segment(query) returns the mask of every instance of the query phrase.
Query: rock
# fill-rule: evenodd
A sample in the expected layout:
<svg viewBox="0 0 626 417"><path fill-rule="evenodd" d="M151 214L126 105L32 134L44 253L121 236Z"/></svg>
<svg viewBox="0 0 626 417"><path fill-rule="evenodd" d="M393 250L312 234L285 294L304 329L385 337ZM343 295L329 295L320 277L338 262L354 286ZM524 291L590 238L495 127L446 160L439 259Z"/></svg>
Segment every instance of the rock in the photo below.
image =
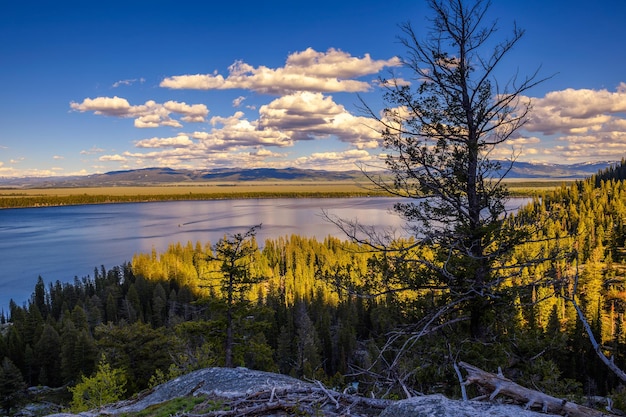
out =
<svg viewBox="0 0 626 417"><path fill-rule="evenodd" d="M388 407L381 413L379 417L482 417L486 416L493 417L546 417L546 414L525 410L519 406L473 401L450 400L442 395L437 394L411 398L406 400L398 401Z"/></svg>
<svg viewBox="0 0 626 417"><path fill-rule="evenodd" d="M297 389L307 387L313 387L313 385L285 375L259 371L255 371L244 368L219 368L215 367L198 370L169 381L158 386L137 398L131 399L107 406L97 412L92 411L78 414L83 417L98 415L118 415L124 413L130 413L139 412L151 406L176 398L197 395L205 395L223 398L235 398L244 397L258 391L270 389ZM56 414L47 417L71 417L71 414Z"/></svg>
<svg viewBox="0 0 626 417"><path fill-rule="evenodd" d="M227 399L241 399L261 392L276 391L282 399L287 399L287 392L293 393L298 401L305 398L297 395L310 395L313 391L326 400L327 407L316 409L326 415L345 415L336 407L340 402L345 403L353 415L388 417L546 417L546 415L522 409L518 406L483 402L451 400L441 395L422 396L400 401L377 400L337 393L314 384L283 375L240 368L206 368L185 375L167 382L132 399L119 402L99 409L74 415L70 414L55 414L47 417L90 417L120 415L140 412L151 406L182 397L204 395L215 398ZM355 405L359 402L363 402L361 410ZM286 415L284 414L266 414L260 413L254 415Z"/></svg>
<svg viewBox="0 0 626 417"><path fill-rule="evenodd" d="M287 389L313 385L288 376L273 373L251 370L244 368L219 368L215 367L198 370L167 382L157 387L139 400L129 404L119 403L112 409L103 410L112 414L135 412L141 411L151 405L170 400L174 398L195 395L206 395L224 398L232 398L243 397L260 390L276 388Z"/></svg>

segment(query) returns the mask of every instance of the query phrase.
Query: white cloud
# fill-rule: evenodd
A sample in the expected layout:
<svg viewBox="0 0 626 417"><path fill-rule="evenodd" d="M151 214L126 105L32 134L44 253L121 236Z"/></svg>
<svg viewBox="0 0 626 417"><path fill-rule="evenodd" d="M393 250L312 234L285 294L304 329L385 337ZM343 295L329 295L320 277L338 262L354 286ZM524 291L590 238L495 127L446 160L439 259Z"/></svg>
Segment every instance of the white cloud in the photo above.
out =
<svg viewBox="0 0 626 417"><path fill-rule="evenodd" d="M150 128L162 126L182 127L182 124L177 120L170 117L172 113L180 114L184 122L204 122L209 111L205 104L199 104L189 105L183 102L168 101L163 104L159 104L152 100L147 101L142 105L131 105L126 99L116 96L112 97L97 97L93 99L89 98L84 99L81 103L71 102L70 106L73 110L81 112L93 111L95 114L115 117L128 118L135 118L134 125L138 128Z"/></svg>
<svg viewBox="0 0 626 417"><path fill-rule="evenodd" d="M188 122L204 122L206 117L209 113L208 109L205 104L200 104L188 105L184 102L170 101L164 102L163 107L169 111L175 113L182 114L183 116L182 120Z"/></svg>
<svg viewBox="0 0 626 417"><path fill-rule="evenodd" d="M265 148L260 148L252 152L250 152L250 156L251 155L264 158L282 158L287 156L287 154L283 153L274 152L269 150Z"/></svg>
<svg viewBox="0 0 626 417"><path fill-rule="evenodd" d="M100 153L103 153L105 150L101 148L95 146L88 150L81 150L80 153L82 155L88 155Z"/></svg>
<svg viewBox="0 0 626 417"><path fill-rule="evenodd" d="M326 92L363 92L371 89L370 83L353 79L378 72L385 67L400 66L400 59L396 57L386 60L372 60L368 53L363 58L354 57L343 51L331 48L325 52L318 52L310 47L304 51L291 54L287 59L285 66L273 69L265 66L254 67L242 61L237 61L228 68L229 72L227 78L220 74L209 74L179 75L166 78L160 83L161 87L173 89L198 89L202 90L221 89L246 89L260 93L281 95L297 91Z"/></svg>
<svg viewBox="0 0 626 417"><path fill-rule="evenodd" d="M320 93L298 92L278 98L266 105L261 106L259 110L259 127L273 129L288 132L289 136L295 140L310 140L332 135L345 142L351 143L360 148L371 148L379 146L380 133L371 127L376 125L371 119L363 117L356 117L351 114L341 105L335 103L331 97Z"/></svg>
<svg viewBox="0 0 626 417"><path fill-rule="evenodd" d="M314 153L309 156L297 158L296 163L298 166L306 168L322 168L332 170L349 170L356 169L361 165L379 161L379 157L371 154L365 150L352 149L350 150L339 152L326 152Z"/></svg>
<svg viewBox="0 0 626 417"><path fill-rule="evenodd" d="M113 83L112 87L115 88L119 87L123 85L125 86L129 86L137 82L142 83L146 82L144 78L140 78L138 79L130 79L120 80L114 83Z"/></svg>
<svg viewBox="0 0 626 417"><path fill-rule="evenodd" d="M94 99L88 98L84 99L82 103L71 102L70 107L74 110L82 112L93 111L95 114L102 115L124 117L128 116L132 108L126 99L115 96L113 97L98 97Z"/></svg>
<svg viewBox="0 0 626 417"><path fill-rule="evenodd" d="M529 121L525 126L526 131L541 132L549 135L559 133L577 133L602 130L607 124L623 122L623 117L626 112L626 84L622 82L615 92L610 92L606 90L594 90L584 89L578 90L568 89L561 91L549 92L544 98L531 98L532 110Z"/></svg>
<svg viewBox="0 0 626 417"><path fill-rule="evenodd" d="M570 88L560 91L553 91L540 98L531 98L532 110L529 121L523 128L529 132L539 132L553 139L542 139L542 150L535 146L535 154L541 153L560 158L561 162L569 162L605 159L616 160L626 155L626 83L621 83L613 93L605 89L599 90L582 89L576 90ZM551 147L550 143L557 143Z"/></svg>
<svg viewBox="0 0 626 417"><path fill-rule="evenodd" d="M118 162L123 162L127 161L127 158L121 155L117 154L113 155L104 155L98 158L99 161L107 162L111 161Z"/></svg>
<svg viewBox="0 0 626 417"><path fill-rule="evenodd" d="M293 140L287 133L275 128L259 126L258 122L245 120L243 112L239 111L232 116L228 117L215 117L211 118L210 123L214 128L211 132L204 134L203 142L208 145L222 144L227 147L238 146L254 146L258 145L284 147L293 145Z"/></svg>
<svg viewBox="0 0 626 417"><path fill-rule="evenodd" d="M214 116L209 120L210 130L179 134L172 137L154 137L135 141L135 147L150 152L125 152L121 154L102 156L99 161L119 161L129 164L133 161L147 165L164 165L198 164L205 166L216 162L225 163L228 155L234 156L229 165L252 166L272 166L302 164L312 167L318 164L334 169L354 169L356 162L371 161L370 153L365 149L374 149L380 145L380 133L368 126L373 124L371 119L353 116L341 105L334 102L332 97L310 92L299 92L277 98L259 109L259 119L250 121L241 110L228 117ZM347 143L354 149L336 153L319 153L290 162L286 154L270 148L291 148L297 141L323 139L331 137ZM167 101L161 110L193 113L191 108L178 103L174 105ZM156 123L163 120L163 115L150 114L137 119L135 123Z"/></svg>
<svg viewBox="0 0 626 417"><path fill-rule="evenodd" d="M164 138L160 138L154 137L150 139L145 139L135 142L135 146L138 148L185 148L193 146L194 142L188 136L183 134L180 134L174 137Z"/></svg>
<svg viewBox="0 0 626 417"><path fill-rule="evenodd" d="M237 108L241 106L243 102L246 98L247 97L242 96L238 96L240 97L235 98L232 103L233 107Z"/></svg>

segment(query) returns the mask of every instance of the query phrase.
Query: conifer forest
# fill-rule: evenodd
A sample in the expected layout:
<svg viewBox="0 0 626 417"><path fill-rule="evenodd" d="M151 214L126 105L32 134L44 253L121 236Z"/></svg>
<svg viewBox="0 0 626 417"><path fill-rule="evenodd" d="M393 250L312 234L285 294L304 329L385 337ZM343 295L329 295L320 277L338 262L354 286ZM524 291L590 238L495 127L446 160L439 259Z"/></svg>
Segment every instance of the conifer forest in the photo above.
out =
<svg viewBox="0 0 626 417"><path fill-rule="evenodd" d="M13 301L0 318L0 406L11 412L27 386L59 387L63 402L76 411L94 408L89 389L97 385L109 401L128 397L193 370L215 366L244 367L314 380L339 390L349 389L367 397L398 399L435 392L458 398L465 393L457 364L466 363L493 373L499 372L521 386L575 402L591 397L611 397L614 409L626 410L626 160L585 179L535 194L530 203L511 214L504 205L510 195L504 179L515 159L491 160L495 148L507 145L532 114L527 92L552 76L511 74L511 79L494 80L497 66L523 37L524 31L513 25L508 38L496 40L496 24L485 20L489 1L427 0L432 12L430 36L421 41L409 22L400 26L400 42L407 51L401 62L412 78L379 79L385 108L379 112L363 101L362 108L378 125L384 152L384 171L361 169L377 192L407 199L390 207L406 221L405 235L373 229L325 213L326 219L345 233L345 239L329 237L321 241L301 235L281 236L258 243L256 233L263 226L251 224L246 232L225 235L216 242L173 242L165 252L137 253L124 265L94 268L93 275L69 283L37 281L30 300L22 306Z"/></svg>
<svg viewBox="0 0 626 417"><path fill-rule="evenodd" d="M486 313L487 339L472 338L467 312L460 307L452 319L435 318L428 333L416 338L415 325L440 309L448 291L437 287L406 291L393 291L399 282L385 278L393 267L395 274L414 274L403 265L363 244L331 238L322 241L295 235L265 241L260 247L253 234L229 236L213 245L208 242L173 243L165 253L136 253L131 262L110 269L96 268L92 277L76 278L73 283L54 282L48 285L40 278L27 305L11 303L9 312L1 317L0 356L4 358L2 377L22 381L24 385L73 386L85 376L92 375L103 357L109 367L125 374L127 396L189 371L210 366L241 366L315 379L338 388L357 383L361 393L402 398L405 392L460 394L453 366L459 359L490 370L502 369L509 378L548 393L561 396L610 395L623 400L623 383L599 358L569 298L575 298L600 345L600 351L622 369L626 369L626 288L625 283L626 185L619 175L625 168L624 162L613 170L539 196L507 221L519 224L541 224L532 239L515 249L514 257L525 258L530 252L563 254L522 267L513 281L506 281ZM374 283L380 296L365 296L365 287ZM228 328L231 335L229 360L226 353ZM2 395L8 397L11 387L4 383Z"/></svg>

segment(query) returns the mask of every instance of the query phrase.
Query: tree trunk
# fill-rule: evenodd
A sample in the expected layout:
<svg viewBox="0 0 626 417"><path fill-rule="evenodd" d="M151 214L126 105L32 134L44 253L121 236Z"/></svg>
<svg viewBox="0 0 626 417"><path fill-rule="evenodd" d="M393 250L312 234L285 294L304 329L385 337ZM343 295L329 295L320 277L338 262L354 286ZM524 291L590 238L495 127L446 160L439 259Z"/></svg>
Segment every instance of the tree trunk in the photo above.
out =
<svg viewBox="0 0 626 417"><path fill-rule="evenodd" d="M497 395L501 394L510 398L518 403L523 404L525 409L541 407L541 410L546 413L565 415L572 417L585 417L608 416L609 414L570 402L564 399L556 398L538 391L532 390L519 385L501 375L490 373L482 370L472 365L462 362L458 363L468 374L464 384L468 385L474 383L478 385L490 393L489 398L492 401Z"/></svg>
<svg viewBox="0 0 626 417"><path fill-rule="evenodd" d="M232 355L233 357L232 349L233 351L233 324L232 326L233 319L232 315L234 294L233 278L232 273L229 278L229 284L227 298L227 328L226 332L225 353L225 367L232 368L233 366Z"/></svg>

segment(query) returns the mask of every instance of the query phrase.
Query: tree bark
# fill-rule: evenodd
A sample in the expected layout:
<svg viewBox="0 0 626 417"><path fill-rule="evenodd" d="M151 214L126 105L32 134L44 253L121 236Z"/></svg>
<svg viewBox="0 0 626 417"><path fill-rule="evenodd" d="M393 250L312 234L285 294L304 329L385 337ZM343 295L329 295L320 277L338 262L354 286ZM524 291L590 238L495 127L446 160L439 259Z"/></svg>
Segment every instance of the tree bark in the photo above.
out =
<svg viewBox="0 0 626 417"><path fill-rule="evenodd" d="M606 413L570 402L566 400L553 397L544 393L526 388L517 384L501 375L490 373L464 362L458 363L468 374L464 385L476 384L490 392L489 399L493 400L497 395L501 394L508 397L521 404L527 409L540 407L544 413L566 415L570 417L587 417L608 416L612 415Z"/></svg>

